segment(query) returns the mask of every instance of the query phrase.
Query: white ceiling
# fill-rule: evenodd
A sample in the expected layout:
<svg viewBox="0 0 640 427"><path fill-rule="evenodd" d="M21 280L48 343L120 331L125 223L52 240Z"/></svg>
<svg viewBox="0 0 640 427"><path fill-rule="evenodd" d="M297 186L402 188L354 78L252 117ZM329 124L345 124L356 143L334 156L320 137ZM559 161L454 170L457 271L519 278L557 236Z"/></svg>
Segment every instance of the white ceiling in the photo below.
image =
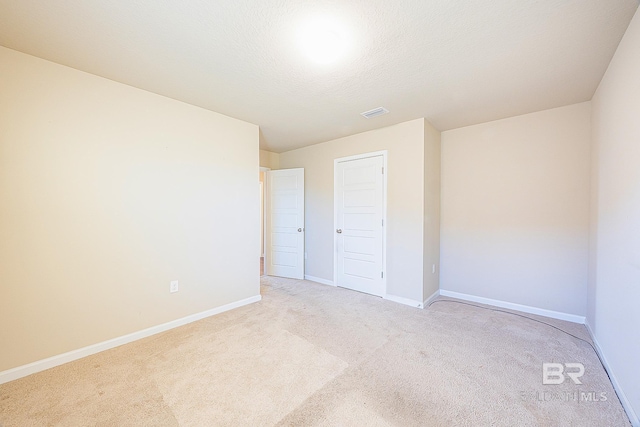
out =
<svg viewBox="0 0 640 427"><path fill-rule="evenodd" d="M445 130L588 100L591 98L638 4L637 0L341 0L329 1L267 0L0 0L0 45L257 124L261 129L261 148L279 152L421 117L427 118L437 129ZM295 37L300 26L317 16L330 16L343 24L352 39L350 51L339 62L319 67L302 55ZM390 109L390 114L365 120L359 113L380 106Z"/></svg>

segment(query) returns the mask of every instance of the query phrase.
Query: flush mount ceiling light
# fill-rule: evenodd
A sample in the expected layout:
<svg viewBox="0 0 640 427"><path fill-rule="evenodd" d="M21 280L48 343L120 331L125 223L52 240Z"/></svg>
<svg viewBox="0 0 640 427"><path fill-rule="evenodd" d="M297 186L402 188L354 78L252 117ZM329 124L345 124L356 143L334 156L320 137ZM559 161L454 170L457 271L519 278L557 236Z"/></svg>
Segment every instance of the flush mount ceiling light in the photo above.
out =
<svg viewBox="0 0 640 427"><path fill-rule="evenodd" d="M336 21L324 18L308 22L299 30L299 43L302 50L311 60L319 64L328 64L334 62L344 55L348 48L349 42L346 32Z"/></svg>

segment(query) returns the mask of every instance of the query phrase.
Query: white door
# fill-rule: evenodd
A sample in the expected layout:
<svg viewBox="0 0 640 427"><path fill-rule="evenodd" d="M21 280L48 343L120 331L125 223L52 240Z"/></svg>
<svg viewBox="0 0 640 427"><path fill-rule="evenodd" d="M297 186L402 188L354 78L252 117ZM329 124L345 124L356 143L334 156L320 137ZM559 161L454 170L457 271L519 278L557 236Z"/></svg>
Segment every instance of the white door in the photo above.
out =
<svg viewBox="0 0 640 427"><path fill-rule="evenodd" d="M276 276L300 279L304 279L304 168L277 170L267 172L267 208L268 212L267 219L267 239L266 274Z"/></svg>
<svg viewBox="0 0 640 427"><path fill-rule="evenodd" d="M335 214L336 269L335 273L336 285L379 296L383 296L386 290L383 259L384 235L384 154L350 160L335 160Z"/></svg>

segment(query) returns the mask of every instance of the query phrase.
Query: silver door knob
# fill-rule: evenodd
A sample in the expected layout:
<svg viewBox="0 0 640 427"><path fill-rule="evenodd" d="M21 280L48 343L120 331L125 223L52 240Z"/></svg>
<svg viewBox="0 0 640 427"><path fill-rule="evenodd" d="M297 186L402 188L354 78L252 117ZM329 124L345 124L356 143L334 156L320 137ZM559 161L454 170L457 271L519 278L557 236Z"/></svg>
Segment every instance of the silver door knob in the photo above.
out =
<svg viewBox="0 0 640 427"><path fill-rule="evenodd" d="M302 232L302 228L298 228L297 232L298 230L298 232Z"/></svg>
<svg viewBox="0 0 640 427"><path fill-rule="evenodd" d="M339 234L343 233L342 232L342 229L338 229L335 231Z"/></svg>

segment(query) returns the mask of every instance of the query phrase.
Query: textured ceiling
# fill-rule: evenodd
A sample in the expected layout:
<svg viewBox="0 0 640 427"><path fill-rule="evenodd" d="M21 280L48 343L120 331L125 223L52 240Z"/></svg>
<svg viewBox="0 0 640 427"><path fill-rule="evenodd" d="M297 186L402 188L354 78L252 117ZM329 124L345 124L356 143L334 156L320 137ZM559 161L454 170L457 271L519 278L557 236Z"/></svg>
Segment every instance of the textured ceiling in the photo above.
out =
<svg viewBox="0 0 640 427"><path fill-rule="evenodd" d="M591 98L638 4L637 0L365 0L313 1L271 0L0 0L0 45L257 124L261 129L261 148L279 152L425 116L440 131L592 99ZM318 16L331 16L345 27L351 41L347 54L335 64L320 66L308 60L300 50L295 37L301 25ZM391 113L367 120L358 114L383 105Z"/></svg>

